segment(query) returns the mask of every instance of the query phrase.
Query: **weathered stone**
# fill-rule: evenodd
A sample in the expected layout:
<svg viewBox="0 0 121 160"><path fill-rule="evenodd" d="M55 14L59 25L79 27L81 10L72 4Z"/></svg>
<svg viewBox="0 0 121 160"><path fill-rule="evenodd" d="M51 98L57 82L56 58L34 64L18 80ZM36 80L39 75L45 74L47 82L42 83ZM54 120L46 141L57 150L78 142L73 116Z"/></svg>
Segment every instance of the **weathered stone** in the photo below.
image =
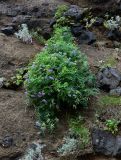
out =
<svg viewBox="0 0 121 160"><path fill-rule="evenodd" d="M68 17L72 19L77 20L81 19L82 16L85 10L84 9L79 7L76 5L71 5L69 9L64 13L64 16Z"/></svg>
<svg viewBox="0 0 121 160"><path fill-rule="evenodd" d="M100 71L99 72L97 76L97 77L100 87L104 89L105 90L116 89L119 84L121 80L121 75L118 70L110 67L105 67L107 68L104 68Z"/></svg>
<svg viewBox="0 0 121 160"><path fill-rule="evenodd" d="M8 36L12 35L12 33L13 35L15 31L13 27L11 26L7 26L9 27L5 27L1 28L1 32Z"/></svg>
<svg viewBox="0 0 121 160"><path fill-rule="evenodd" d="M98 129L93 129L92 134L92 140L93 148L95 152L103 155L117 157L121 157L121 136L117 136L113 135L110 133L106 131Z"/></svg>
<svg viewBox="0 0 121 160"><path fill-rule="evenodd" d="M115 30L109 31L109 32L107 36L107 37L112 40L121 40L121 32L117 29Z"/></svg>
<svg viewBox="0 0 121 160"><path fill-rule="evenodd" d="M110 154L110 156L113 155L114 151L115 143L116 139L112 134L102 130L97 129L93 129L92 134L92 140L93 148L96 153L98 153L109 156Z"/></svg>
<svg viewBox="0 0 121 160"><path fill-rule="evenodd" d="M117 157L121 157L121 137L119 136L117 136L116 139L116 144L114 150L115 148L113 155Z"/></svg>
<svg viewBox="0 0 121 160"><path fill-rule="evenodd" d="M91 0L92 2L97 3L101 3L105 2L105 3L111 0Z"/></svg>
<svg viewBox="0 0 121 160"><path fill-rule="evenodd" d="M0 88L2 88L4 80L4 78L0 78Z"/></svg>
<svg viewBox="0 0 121 160"><path fill-rule="evenodd" d="M101 26L103 24L104 20L103 18L97 18L95 22L94 21L94 26Z"/></svg>
<svg viewBox="0 0 121 160"><path fill-rule="evenodd" d="M118 87L115 89L110 90L110 95L117 96L121 96L121 87Z"/></svg>
<svg viewBox="0 0 121 160"><path fill-rule="evenodd" d="M71 30L75 37L76 36L80 36L82 32L82 31L84 28L84 26L80 25L76 25L78 26L73 26L71 29Z"/></svg>
<svg viewBox="0 0 121 160"><path fill-rule="evenodd" d="M96 38L93 32L88 31L84 30L82 30L82 31L78 39L79 39L79 43L82 44L86 44L90 45L94 43L96 40Z"/></svg>
<svg viewBox="0 0 121 160"><path fill-rule="evenodd" d="M4 148L8 148L8 147L12 146L13 142L13 138L10 136L6 136L2 139L1 144Z"/></svg>

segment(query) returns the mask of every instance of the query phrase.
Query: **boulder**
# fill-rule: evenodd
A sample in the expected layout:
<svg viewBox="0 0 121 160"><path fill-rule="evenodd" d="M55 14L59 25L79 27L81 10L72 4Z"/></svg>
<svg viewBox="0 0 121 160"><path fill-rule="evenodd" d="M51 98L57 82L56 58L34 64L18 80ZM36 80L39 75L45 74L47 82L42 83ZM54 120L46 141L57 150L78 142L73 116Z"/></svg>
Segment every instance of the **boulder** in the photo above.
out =
<svg viewBox="0 0 121 160"><path fill-rule="evenodd" d="M93 148L96 153L102 154L108 156L112 156L114 154L115 146L116 139L112 134L107 132L108 131L104 131L99 129L93 129L92 134L92 140Z"/></svg>
<svg viewBox="0 0 121 160"><path fill-rule="evenodd" d="M94 23L94 26L99 26L103 25L104 19L99 17L99 19L98 17Z"/></svg>
<svg viewBox="0 0 121 160"><path fill-rule="evenodd" d="M107 37L111 40L116 40L120 41L121 39L121 31L120 31L117 29L109 31Z"/></svg>
<svg viewBox="0 0 121 160"><path fill-rule="evenodd" d="M82 31L79 37L78 38L80 44L88 44L89 45L93 44L96 40L96 38L93 32L86 30L82 30Z"/></svg>
<svg viewBox="0 0 121 160"><path fill-rule="evenodd" d="M64 14L65 17L69 17L71 19L76 20L80 20L85 11L85 9L78 7L80 6L75 5L71 5L70 7Z"/></svg>
<svg viewBox="0 0 121 160"><path fill-rule="evenodd" d="M117 69L109 67L108 67L101 69L101 72L100 70L97 76L98 84L99 82L99 87L105 90L110 91L111 89L115 89L119 86L121 79L121 75Z"/></svg>
<svg viewBox="0 0 121 160"><path fill-rule="evenodd" d="M13 137L9 136L5 136L0 143L2 146L2 147L7 148L12 146L13 144Z"/></svg>
<svg viewBox="0 0 121 160"><path fill-rule="evenodd" d="M121 87L117 87L117 88L110 90L110 95L117 96L121 96Z"/></svg>
<svg viewBox="0 0 121 160"><path fill-rule="evenodd" d="M80 25L75 25L71 27L71 32L72 30L73 35L77 37L81 35L82 31L83 29L84 31L84 26Z"/></svg>
<svg viewBox="0 0 121 160"><path fill-rule="evenodd" d="M1 32L8 36L13 35L15 31L14 28L15 27L9 26L7 27L3 27L1 28Z"/></svg>
<svg viewBox="0 0 121 160"><path fill-rule="evenodd" d="M98 129L93 129L92 134L92 140L93 148L96 153L108 156L119 157L121 157L121 136L117 136L113 135L110 133L106 131Z"/></svg>
<svg viewBox="0 0 121 160"><path fill-rule="evenodd" d="M104 3L111 1L109 0L92 0L93 3L103 3L106 2Z"/></svg>
<svg viewBox="0 0 121 160"><path fill-rule="evenodd" d="M89 45L95 42L96 40L96 38L93 32L86 30L84 26L79 24L76 24L72 26L71 29L72 32L75 37L77 37L78 40L80 44L89 44Z"/></svg>

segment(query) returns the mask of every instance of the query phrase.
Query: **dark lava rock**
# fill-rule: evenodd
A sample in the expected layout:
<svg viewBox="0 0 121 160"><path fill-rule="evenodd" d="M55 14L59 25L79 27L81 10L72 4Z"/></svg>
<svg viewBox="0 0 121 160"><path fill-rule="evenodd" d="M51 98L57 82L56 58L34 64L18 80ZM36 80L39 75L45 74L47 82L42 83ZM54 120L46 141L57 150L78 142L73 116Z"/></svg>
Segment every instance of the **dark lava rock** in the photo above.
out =
<svg viewBox="0 0 121 160"><path fill-rule="evenodd" d="M94 151L97 153L108 156L121 157L121 136L115 136L108 132L103 130L97 129L93 129L92 134L92 142Z"/></svg>
<svg viewBox="0 0 121 160"><path fill-rule="evenodd" d="M84 30L83 29L79 37L78 38L80 44L86 44L90 45L94 43L96 40L96 38L93 32L88 31Z"/></svg>
<svg viewBox="0 0 121 160"><path fill-rule="evenodd" d="M1 143L1 145L5 148L11 147L13 144L13 138L10 136L5 136L0 143Z"/></svg>
<svg viewBox="0 0 121 160"><path fill-rule="evenodd" d="M81 25L77 26L79 25L71 27L71 30L75 37L76 36L80 36L82 32L83 29L84 31L84 26Z"/></svg>
<svg viewBox="0 0 121 160"><path fill-rule="evenodd" d="M110 90L110 95L119 96L121 96L121 87L118 87L115 89Z"/></svg>
<svg viewBox="0 0 121 160"><path fill-rule="evenodd" d="M15 31L13 27L11 26L7 26L9 27L5 27L1 28L1 32L8 36L13 35Z"/></svg>
<svg viewBox="0 0 121 160"><path fill-rule="evenodd" d="M56 24L56 20L54 18L50 20L50 28L54 28L52 27Z"/></svg>
<svg viewBox="0 0 121 160"><path fill-rule="evenodd" d="M81 19L82 16L85 10L76 5L71 5L70 7L64 14L65 17L69 17L71 19L77 20Z"/></svg>
<svg viewBox="0 0 121 160"><path fill-rule="evenodd" d="M19 15L15 17L14 17L12 21L14 23L18 24L19 25L24 23L28 23L32 17L28 15Z"/></svg>
<svg viewBox="0 0 121 160"><path fill-rule="evenodd" d="M116 137L115 149L113 155L117 157L121 157L121 137L119 136Z"/></svg>
<svg viewBox="0 0 121 160"><path fill-rule="evenodd" d="M91 0L92 2L97 3L104 3L105 1L105 3L111 0Z"/></svg>
<svg viewBox="0 0 121 160"><path fill-rule="evenodd" d="M93 129L92 134L92 140L93 148L96 153L99 153L105 155L110 155L112 156L114 152L115 148L114 149L115 145L116 139L112 134L102 130L97 129Z"/></svg>
<svg viewBox="0 0 121 160"><path fill-rule="evenodd" d="M105 67L107 68L104 68L100 71L99 72L97 76L98 82L101 88L107 91L111 90L112 89L116 89L119 84L121 80L121 75L118 70L110 67Z"/></svg>
<svg viewBox="0 0 121 160"><path fill-rule="evenodd" d="M42 35L46 41L47 40L50 38L51 38L52 31L51 28L47 27L48 28L43 28L42 33Z"/></svg>
<svg viewBox="0 0 121 160"><path fill-rule="evenodd" d="M110 31L109 32L107 36L109 39L114 40L121 40L121 32L117 29Z"/></svg>
<svg viewBox="0 0 121 160"><path fill-rule="evenodd" d="M99 26L103 25L104 19L102 18L97 18L95 22L94 21L94 26Z"/></svg>

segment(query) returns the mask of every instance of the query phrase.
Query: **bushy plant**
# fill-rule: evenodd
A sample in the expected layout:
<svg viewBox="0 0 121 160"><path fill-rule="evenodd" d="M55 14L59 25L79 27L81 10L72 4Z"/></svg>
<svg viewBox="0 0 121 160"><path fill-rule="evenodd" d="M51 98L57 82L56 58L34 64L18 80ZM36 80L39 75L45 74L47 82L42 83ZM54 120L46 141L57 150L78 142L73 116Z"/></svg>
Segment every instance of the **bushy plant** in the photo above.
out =
<svg viewBox="0 0 121 160"><path fill-rule="evenodd" d="M113 134L116 134L118 131L118 127L119 121L118 121L115 119L108 119L110 120L106 120L106 127L108 128L105 128Z"/></svg>
<svg viewBox="0 0 121 160"><path fill-rule="evenodd" d="M24 68L17 69L15 75L13 76L8 80L4 80L4 85L2 85L6 88L12 88L17 89L17 88L22 86L24 82L25 78L26 77L24 77L27 71L27 68L26 67Z"/></svg>
<svg viewBox="0 0 121 160"><path fill-rule="evenodd" d="M60 7L59 5L55 14L55 18L58 19L62 17L65 11L66 12L67 11L69 7L66 5L60 5Z"/></svg>
<svg viewBox="0 0 121 160"><path fill-rule="evenodd" d="M65 17L64 14L69 8L67 5L60 5L57 9L56 14L55 12L56 25L63 26L67 25L69 22L70 21L69 18Z"/></svg>
<svg viewBox="0 0 121 160"><path fill-rule="evenodd" d="M64 104L69 107L76 108L82 106L87 106L90 96L94 95L95 91L94 84L94 75L90 72L89 67L86 56L80 52L74 43L69 28L56 28L55 31L54 36L48 41L47 45L41 53L37 55L33 63L29 66L28 73L28 77L25 82L25 85L30 102L36 106L36 109L42 125L43 125L47 128L52 129L54 128L55 124L58 120L56 114Z"/></svg>
<svg viewBox="0 0 121 160"><path fill-rule="evenodd" d="M114 30L119 28L121 23L121 19L120 16L115 16L117 17L110 17L112 18L104 22L104 26L108 29L110 30Z"/></svg>

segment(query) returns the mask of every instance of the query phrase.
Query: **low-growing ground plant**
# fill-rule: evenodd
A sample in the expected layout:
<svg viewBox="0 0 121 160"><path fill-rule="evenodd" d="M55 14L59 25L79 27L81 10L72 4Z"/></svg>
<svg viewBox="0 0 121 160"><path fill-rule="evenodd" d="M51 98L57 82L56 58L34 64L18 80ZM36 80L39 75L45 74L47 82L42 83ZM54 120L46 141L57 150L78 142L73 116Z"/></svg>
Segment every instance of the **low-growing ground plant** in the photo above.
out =
<svg viewBox="0 0 121 160"><path fill-rule="evenodd" d="M25 43L29 43L32 44L32 37L29 31L27 24L21 24L20 29L19 31L15 33L15 36L19 39Z"/></svg>
<svg viewBox="0 0 121 160"><path fill-rule="evenodd" d="M79 141L77 139L69 137L64 137L64 142L62 146L58 148L57 152L62 155L66 155L74 152L79 148Z"/></svg>
<svg viewBox="0 0 121 160"><path fill-rule="evenodd" d="M31 144L29 148L26 152L24 156L18 160L36 160L36 159L40 160L44 160L44 158L42 154L42 149L46 146L44 144L40 144L40 143L35 142Z"/></svg>
<svg viewBox="0 0 121 160"><path fill-rule="evenodd" d="M115 119L108 119L110 120L106 120L105 125L106 123L106 130L110 131L112 134L116 134L118 131L118 127L119 121L118 121Z"/></svg>
<svg viewBox="0 0 121 160"><path fill-rule="evenodd" d="M22 86L24 82L25 78L25 75L27 71L27 68L26 67L24 68L17 69L15 75L10 78L9 80L5 80L4 83L4 85L2 85L6 88L10 88L17 89L17 88Z"/></svg>
<svg viewBox="0 0 121 160"><path fill-rule="evenodd" d="M88 106L88 99L96 93L95 84L95 79L89 68L86 56L80 52L78 48L75 44L69 28L65 27L60 28L56 28L53 36L47 43L47 45L40 54L38 54L32 64L30 64L28 71L28 77L25 82L25 85L30 103L34 105L36 109L38 117L40 120L42 126L44 126L44 130L47 129L53 130L58 119L57 113L63 109L65 105L71 109L76 109L80 107Z"/></svg>
<svg viewBox="0 0 121 160"><path fill-rule="evenodd" d="M77 137L80 142L80 149L84 149L88 144L89 146L90 140L90 134L89 129L85 126L84 121L84 119L83 118L79 116L80 117L75 118L71 118L69 121L69 124L70 132L72 135Z"/></svg>
<svg viewBox="0 0 121 160"><path fill-rule="evenodd" d="M115 16L117 17L111 17L111 19L105 21L104 23L104 27L108 29L113 31L114 30L119 28L121 24L121 17L119 16Z"/></svg>
<svg viewBox="0 0 121 160"><path fill-rule="evenodd" d="M44 45L45 45L46 41L43 37L42 35L38 34L38 32L33 30L32 30L31 34L33 39L35 39L39 44Z"/></svg>
<svg viewBox="0 0 121 160"><path fill-rule="evenodd" d="M101 96L98 102L99 105L106 107L107 105L107 107L110 106L120 106L121 104L121 97L117 97L108 95L103 95L105 96Z"/></svg>

